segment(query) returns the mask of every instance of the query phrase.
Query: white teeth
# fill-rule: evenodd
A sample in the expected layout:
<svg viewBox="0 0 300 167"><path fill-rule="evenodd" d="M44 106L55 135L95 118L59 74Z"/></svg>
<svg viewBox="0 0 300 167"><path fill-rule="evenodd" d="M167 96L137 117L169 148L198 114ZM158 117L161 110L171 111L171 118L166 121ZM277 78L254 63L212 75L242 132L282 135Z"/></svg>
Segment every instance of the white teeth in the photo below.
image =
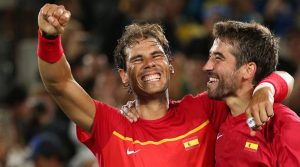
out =
<svg viewBox="0 0 300 167"><path fill-rule="evenodd" d="M160 75L158 74L154 74L152 75L148 75L144 77L144 81L156 81L160 79Z"/></svg>
<svg viewBox="0 0 300 167"><path fill-rule="evenodd" d="M210 77L209 80L209 82L214 82L219 81L217 80L219 79Z"/></svg>

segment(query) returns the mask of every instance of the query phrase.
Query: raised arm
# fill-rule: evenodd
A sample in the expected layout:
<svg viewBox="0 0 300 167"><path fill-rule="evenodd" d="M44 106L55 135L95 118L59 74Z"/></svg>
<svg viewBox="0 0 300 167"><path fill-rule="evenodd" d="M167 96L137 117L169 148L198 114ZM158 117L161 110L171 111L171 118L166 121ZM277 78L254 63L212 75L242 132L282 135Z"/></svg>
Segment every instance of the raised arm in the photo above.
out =
<svg viewBox="0 0 300 167"><path fill-rule="evenodd" d="M69 21L71 13L62 6L60 6L53 4L46 4L41 9L38 16L39 35L38 52L38 65L40 74L45 87L66 115L86 132L90 132L92 126L95 113L95 105L92 98L88 95L74 79L71 73L70 67L63 53L60 36L64 31L64 29Z"/></svg>

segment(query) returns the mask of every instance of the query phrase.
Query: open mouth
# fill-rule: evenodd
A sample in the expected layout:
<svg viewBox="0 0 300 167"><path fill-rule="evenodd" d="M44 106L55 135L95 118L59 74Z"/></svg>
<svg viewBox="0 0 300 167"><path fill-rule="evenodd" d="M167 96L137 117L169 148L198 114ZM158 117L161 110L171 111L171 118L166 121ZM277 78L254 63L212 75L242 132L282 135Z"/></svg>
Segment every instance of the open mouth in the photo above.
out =
<svg viewBox="0 0 300 167"><path fill-rule="evenodd" d="M209 81L207 82L211 83L216 82L219 80L217 78L209 77Z"/></svg>
<svg viewBox="0 0 300 167"><path fill-rule="evenodd" d="M207 83L208 86L210 86L214 84L220 80L215 77L209 77L209 79Z"/></svg>
<svg viewBox="0 0 300 167"><path fill-rule="evenodd" d="M161 76L160 74L156 73L154 74L145 75L142 77L142 81L145 82L151 82L160 80Z"/></svg>

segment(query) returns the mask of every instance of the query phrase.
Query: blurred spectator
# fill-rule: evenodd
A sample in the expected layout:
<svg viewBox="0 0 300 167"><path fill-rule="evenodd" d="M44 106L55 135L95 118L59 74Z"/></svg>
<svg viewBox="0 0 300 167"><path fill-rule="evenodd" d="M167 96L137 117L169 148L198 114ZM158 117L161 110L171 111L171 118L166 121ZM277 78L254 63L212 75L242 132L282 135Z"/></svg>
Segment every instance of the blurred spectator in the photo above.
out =
<svg viewBox="0 0 300 167"><path fill-rule="evenodd" d="M104 103L119 107L126 103L129 99L128 100L129 95L127 93L126 89L122 89L122 87L119 77L115 71L107 70L105 71L97 74L95 81L95 84L91 93L91 96L96 99L101 99Z"/></svg>
<svg viewBox="0 0 300 167"><path fill-rule="evenodd" d="M293 1L281 0L268 0L265 7L264 12L264 21L267 27L268 27L279 36L284 36L285 33L295 24L294 19L295 19L294 15L296 10L294 7Z"/></svg>
<svg viewBox="0 0 300 167"><path fill-rule="evenodd" d="M70 160L75 153L74 143L70 139L68 134L69 128L69 119L59 110L57 106L54 102L41 84L39 84L32 86L28 100L28 105L32 113L32 116L27 126L28 127L25 136L27 141L30 141L33 137L45 132L51 133L57 136L61 140L62 146L65 151L65 156L66 160Z"/></svg>
<svg viewBox="0 0 300 167"><path fill-rule="evenodd" d="M254 21L261 23L263 22L263 19L261 14L256 10L254 0L229 0L229 5L231 9L231 13L230 15L231 19L236 20L247 22Z"/></svg>
<svg viewBox="0 0 300 167"><path fill-rule="evenodd" d="M34 167L64 167L66 164L66 159L62 144L58 137L53 134L49 133L41 133L33 138L30 143L30 147L32 152L31 156L32 161L33 159Z"/></svg>
<svg viewBox="0 0 300 167"><path fill-rule="evenodd" d="M185 91L184 87L185 88L183 84L184 83L185 71L184 66L186 61L186 57L183 53L179 52L175 52L177 53L173 54L171 62L174 68L175 75L173 75L172 74L170 82L173 83L169 85L169 95L171 99L175 99L177 100L181 99L183 91L184 93Z"/></svg>
<svg viewBox="0 0 300 167"><path fill-rule="evenodd" d="M300 115L300 105L299 101L300 97L300 28L298 27L297 27L292 29L288 32L286 39L286 47L287 57L289 58L290 62L284 66L286 70L293 74L295 79L295 83L293 91L290 97L289 97L286 104Z"/></svg>
<svg viewBox="0 0 300 167"><path fill-rule="evenodd" d="M7 159L10 151L13 146L15 139L15 131L12 120L11 116L11 112L3 108L0 108L0 167L4 167L8 165L7 163Z"/></svg>
<svg viewBox="0 0 300 167"><path fill-rule="evenodd" d="M185 53L187 59L185 63L185 72L186 76L185 81L185 85L187 90L182 95L189 93L195 95L199 92L205 91L206 89L206 84L208 80L206 73L202 69L203 66L206 62L208 58L209 54L209 50L207 47L208 40L198 39L193 39L185 49Z"/></svg>
<svg viewBox="0 0 300 167"><path fill-rule="evenodd" d="M12 89L9 91L7 96L6 97L5 102L7 106L7 108L11 111L13 123L16 128L17 136L17 142L19 146L24 147L26 146L26 134L28 130L28 124L32 117L32 113L29 106L27 102L28 98L28 91L24 86L18 85L14 85Z"/></svg>

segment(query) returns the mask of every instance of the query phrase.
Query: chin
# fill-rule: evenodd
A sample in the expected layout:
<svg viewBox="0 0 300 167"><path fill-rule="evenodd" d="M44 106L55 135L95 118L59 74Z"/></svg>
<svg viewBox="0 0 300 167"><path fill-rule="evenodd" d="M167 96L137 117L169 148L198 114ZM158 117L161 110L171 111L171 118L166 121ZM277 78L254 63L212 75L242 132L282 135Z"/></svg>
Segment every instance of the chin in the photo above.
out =
<svg viewBox="0 0 300 167"><path fill-rule="evenodd" d="M222 97L212 92L208 91L208 97L215 100L222 100Z"/></svg>

